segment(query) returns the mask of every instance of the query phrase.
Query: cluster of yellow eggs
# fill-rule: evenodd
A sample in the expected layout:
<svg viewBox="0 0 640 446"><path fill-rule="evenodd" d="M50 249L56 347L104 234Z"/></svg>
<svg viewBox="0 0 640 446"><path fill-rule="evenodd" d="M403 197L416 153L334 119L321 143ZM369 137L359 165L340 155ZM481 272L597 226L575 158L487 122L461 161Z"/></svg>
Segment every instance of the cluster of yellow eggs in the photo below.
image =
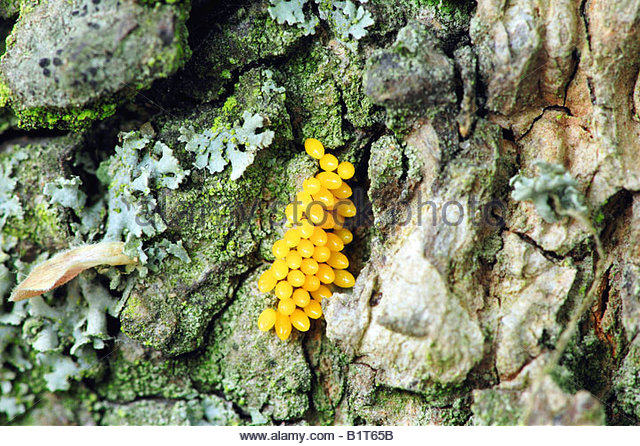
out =
<svg viewBox="0 0 640 446"><path fill-rule="evenodd" d="M303 182L303 190L297 193L295 201L286 206L285 214L290 227L281 239L274 243L272 249L275 260L270 268L259 277L258 286L260 292L266 293L273 290L278 298L277 309L266 308L258 318L258 328L263 331L268 331L275 327L276 335L283 340L289 339L293 327L302 332L309 331L311 319L319 319L322 315L321 301L332 296L331 284L343 288L354 287L355 281L354 276L345 269L349 266L349 259L340 251L353 240L353 234L344 227L345 218L356 216L356 207L351 200L352 190L346 182L356 171L350 162L339 162L334 155L326 154L322 142L312 138L305 141L305 150L312 157L319 160L321 172Z"/></svg>

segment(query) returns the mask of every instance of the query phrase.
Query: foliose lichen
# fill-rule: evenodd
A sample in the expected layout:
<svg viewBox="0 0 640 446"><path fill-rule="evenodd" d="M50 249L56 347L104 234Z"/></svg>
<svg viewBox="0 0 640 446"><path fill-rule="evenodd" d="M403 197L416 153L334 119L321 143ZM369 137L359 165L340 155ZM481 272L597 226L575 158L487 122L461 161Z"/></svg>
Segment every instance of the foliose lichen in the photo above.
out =
<svg viewBox="0 0 640 446"><path fill-rule="evenodd" d="M537 161L533 164L539 169L539 175L534 178L528 178L518 174L509 181L513 189L511 196L518 201L531 200L534 204L537 211L547 223L553 223L565 216L567 211L579 213L586 213L588 209L584 202L584 197L579 188L577 181L567 172L563 166L556 164L551 164L541 161Z"/></svg>

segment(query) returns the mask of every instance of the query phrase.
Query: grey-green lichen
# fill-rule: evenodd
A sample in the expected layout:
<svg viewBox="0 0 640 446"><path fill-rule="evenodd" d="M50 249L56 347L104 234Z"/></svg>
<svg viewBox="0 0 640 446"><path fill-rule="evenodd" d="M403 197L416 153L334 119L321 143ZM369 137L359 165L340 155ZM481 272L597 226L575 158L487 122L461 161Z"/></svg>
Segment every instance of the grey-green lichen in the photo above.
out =
<svg viewBox="0 0 640 446"><path fill-rule="evenodd" d="M193 166L199 169L207 168L211 174L222 172L226 164L230 163L232 169L230 175L230 180L237 180L253 161L258 150L268 147L273 140L274 135L273 131L267 130L259 133L258 128L263 127L263 118L257 114L253 115L245 110L242 117L243 123L234 125L216 122L215 128L205 130L201 133L196 133L192 127L188 128L180 127L181 134L179 141L186 143L185 150L197 154Z"/></svg>
<svg viewBox="0 0 640 446"><path fill-rule="evenodd" d="M306 35L313 34L321 19L326 22L335 34L337 39L345 45L353 50L357 48L356 42L367 35L367 28L375 23L371 13L361 5L356 6L354 2L350 0L336 2L321 0L314 0L318 10L318 16L309 11L305 12L304 8L309 0L270 0L271 5L268 9L270 16L280 24L294 25L303 30Z"/></svg>
<svg viewBox="0 0 640 446"><path fill-rule="evenodd" d="M557 221L567 214L567 212L586 213L588 209L584 202L584 198L575 179L567 172L563 166L556 164L550 164L542 161L538 161L533 164L538 168L539 174L536 178L528 178L521 175L516 175L510 180L510 184L513 188L512 198L519 201L528 200L533 202L537 211L546 222L552 223Z"/></svg>

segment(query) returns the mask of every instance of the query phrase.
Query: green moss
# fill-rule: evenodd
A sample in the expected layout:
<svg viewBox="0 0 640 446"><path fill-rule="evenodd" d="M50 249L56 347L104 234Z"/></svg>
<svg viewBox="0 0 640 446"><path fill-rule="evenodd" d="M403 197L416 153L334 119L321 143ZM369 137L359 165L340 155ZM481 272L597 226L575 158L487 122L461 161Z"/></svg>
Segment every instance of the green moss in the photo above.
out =
<svg viewBox="0 0 640 446"><path fill-rule="evenodd" d="M288 107L296 117L295 127L296 139L301 142L310 137L318 139L328 148L333 149L340 147L345 142L345 136L343 132L342 107L340 100L340 92L333 78L333 73L336 69L335 60L321 44L313 44L308 53L299 53L283 67L283 83L287 90L287 103Z"/></svg>
<svg viewBox="0 0 640 446"><path fill-rule="evenodd" d="M48 109L41 107L31 109L15 110L18 120L19 127L27 129L40 128L64 128L76 131L86 128L93 122L97 120L101 120L113 115L116 110L116 104L105 104L90 108L72 108L60 110Z"/></svg>

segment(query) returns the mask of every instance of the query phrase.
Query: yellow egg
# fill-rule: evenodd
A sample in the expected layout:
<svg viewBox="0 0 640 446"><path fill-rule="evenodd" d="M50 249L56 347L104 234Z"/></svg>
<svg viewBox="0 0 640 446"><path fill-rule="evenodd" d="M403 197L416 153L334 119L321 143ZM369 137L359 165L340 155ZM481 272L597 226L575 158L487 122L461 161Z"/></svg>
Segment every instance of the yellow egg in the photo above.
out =
<svg viewBox="0 0 640 446"><path fill-rule="evenodd" d="M275 258L277 259L281 259L286 257L286 256L289 252L289 248L286 241L284 240L278 240L273 244L272 248L272 252Z"/></svg>
<svg viewBox="0 0 640 446"><path fill-rule="evenodd" d="M308 209L307 217L312 223L316 225L320 225L326 221L326 214L324 209L322 205L318 203L313 203Z"/></svg>
<svg viewBox="0 0 640 446"><path fill-rule="evenodd" d="M315 229L314 227L314 232L310 238L309 239L314 245L319 246L324 246L327 242L327 234L322 228L316 227Z"/></svg>
<svg viewBox="0 0 640 446"><path fill-rule="evenodd" d="M293 248L297 246L300 240L300 230L297 228L291 228L286 232L284 236L284 240L289 248Z"/></svg>
<svg viewBox="0 0 640 446"><path fill-rule="evenodd" d="M309 301L308 305L303 308L303 310L308 317L312 319L317 319L321 317L322 315L322 308L320 303L314 299L313 299Z"/></svg>
<svg viewBox="0 0 640 446"><path fill-rule="evenodd" d="M345 217L340 215L334 210L335 211L331 211L334 222L334 228L333 226L334 232L338 230L343 228L345 224Z"/></svg>
<svg viewBox="0 0 640 446"><path fill-rule="evenodd" d="M324 299L330 298L332 295L332 293L330 289L324 285L322 285L315 291L311 292L311 296L316 300L320 302Z"/></svg>
<svg viewBox="0 0 640 446"><path fill-rule="evenodd" d="M300 270L306 275L313 275L317 273L318 269L318 264L315 260L308 258L304 258L301 263ZM275 287L275 282L274 285Z"/></svg>
<svg viewBox="0 0 640 446"><path fill-rule="evenodd" d="M344 245L347 245L352 242L353 238L353 235L351 231L345 228L341 228L343 229L335 230L334 232L342 241Z"/></svg>
<svg viewBox="0 0 640 446"><path fill-rule="evenodd" d="M329 265L325 264L319 264L318 271L316 275L322 283L327 284L334 282L335 277L335 273L333 269Z"/></svg>
<svg viewBox="0 0 640 446"><path fill-rule="evenodd" d="M303 308L307 306L309 304L310 300L310 296L308 291L301 288L299 288L294 291L292 299L295 304L299 307Z"/></svg>
<svg viewBox="0 0 640 446"><path fill-rule="evenodd" d="M319 161L320 166L323 170L328 171L334 171L339 166L339 162L338 160L334 155L330 154L325 154Z"/></svg>
<svg viewBox="0 0 640 446"><path fill-rule="evenodd" d="M303 216L304 208L303 206L291 203L286 206L285 211L285 215L287 219L290 223L296 224L300 223Z"/></svg>
<svg viewBox="0 0 640 446"><path fill-rule="evenodd" d="M303 286L304 283L306 278L305 274L298 270L294 270L290 271L287 277L287 281L293 286L291 287L299 287Z"/></svg>
<svg viewBox="0 0 640 446"><path fill-rule="evenodd" d="M274 276L272 270L267 270L262 273L258 280L258 287L261 293L266 293L270 291L276 286L277 280Z"/></svg>
<svg viewBox="0 0 640 446"><path fill-rule="evenodd" d="M322 143L316 139L312 138L306 139L304 144L305 146L305 151L312 157L319 160L323 157L325 152L324 147Z"/></svg>
<svg viewBox="0 0 640 446"><path fill-rule="evenodd" d="M340 238L337 235L333 233L327 233L327 242L325 245L329 250L334 251L340 251L344 248L344 244Z"/></svg>
<svg viewBox="0 0 640 446"><path fill-rule="evenodd" d="M306 276L305 281L302 288L307 291L312 292L316 291L320 288L321 284L319 278L314 275L312 276Z"/></svg>
<svg viewBox="0 0 640 446"><path fill-rule="evenodd" d="M329 258L331 254L331 253L330 249L325 246L317 246L314 250L313 259L320 264L321 263L326 262Z"/></svg>
<svg viewBox="0 0 640 446"><path fill-rule="evenodd" d="M339 252L332 252L330 257L327 261L327 264L333 268L339 270L346 269L349 265L349 261L347 257L343 254Z"/></svg>
<svg viewBox="0 0 640 446"><path fill-rule="evenodd" d="M336 202L334 195L325 187L322 187L318 193L312 194L312 198L317 202L323 204L325 208L329 210L333 208Z"/></svg>
<svg viewBox="0 0 640 446"><path fill-rule="evenodd" d="M289 316L286 316L281 314L277 314L275 324L275 328L277 336L282 340L288 339L291 333L292 327L291 321Z"/></svg>
<svg viewBox="0 0 640 446"><path fill-rule="evenodd" d="M313 200L310 194L305 191L301 191L296 194L296 199L298 203L298 205L303 207L304 210L308 205Z"/></svg>
<svg viewBox="0 0 640 446"><path fill-rule="evenodd" d="M302 260L302 258L300 254L299 254L297 250L293 250L287 255L286 260L287 265L289 269L294 270L299 268L301 264Z"/></svg>
<svg viewBox="0 0 640 446"><path fill-rule="evenodd" d="M346 217L354 217L356 214L356 208L354 204L351 200L347 199L341 199L335 203L335 207L339 215Z"/></svg>
<svg viewBox="0 0 640 446"><path fill-rule="evenodd" d="M303 310L297 309L291 314L290 318L291 324L297 329L302 332L308 331L310 327L310 322L308 317Z"/></svg>
<svg viewBox="0 0 640 446"><path fill-rule="evenodd" d="M342 180L339 175L333 172L321 172L316 175L317 179L321 182L322 186L330 190L341 188L340 187L342 183Z"/></svg>
<svg viewBox="0 0 640 446"><path fill-rule="evenodd" d="M292 314L296 308L296 304L293 299L289 298L284 298L286 299L281 299L278 304L278 312L282 314L283 315L288 316Z"/></svg>
<svg viewBox="0 0 640 446"><path fill-rule="evenodd" d="M347 183L343 181L340 187L331 191L334 196L335 197L339 199L345 199L351 196L352 195L352 191L348 184ZM337 201L339 200L334 200Z"/></svg>
<svg viewBox="0 0 640 446"><path fill-rule="evenodd" d="M313 233L314 232L315 226L308 221L309 220L304 219L299 227L300 235L301 233L301 238L306 239L308 239ZM305 213L307 210L307 208L305 208Z"/></svg>
<svg viewBox="0 0 640 446"><path fill-rule="evenodd" d="M284 299L288 298L292 295L293 289L292 285L287 281L279 281L275 288L275 295L280 299Z"/></svg>
<svg viewBox="0 0 640 446"><path fill-rule="evenodd" d="M287 275L289 269L285 260L278 259L273 262L271 269L273 275L275 279L280 280L284 279Z"/></svg>
<svg viewBox="0 0 640 446"><path fill-rule="evenodd" d="M355 279L353 275L349 272L345 270L336 270L335 275L334 284L342 288L352 288L355 284Z"/></svg>
<svg viewBox="0 0 640 446"><path fill-rule="evenodd" d="M300 254L302 258L311 258L314 252L314 247L313 243L309 240L302 239L299 244L297 248L298 253Z"/></svg>
<svg viewBox="0 0 640 446"><path fill-rule="evenodd" d="M318 179L314 178L310 178L303 181L303 191L311 195L318 193L321 189L322 186L320 181Z"/></svg>
<svg viewBox="0 0 640 446"><path fill-rule="evenodd" d="M258 326L260 330L265 332L270 330L274 325L276 321L277 316L275 310L271 308L266 308L260 315L258 319Z"/></svg>
<svg viewBox="0 0 640 446"><path fill-rule="evenodd" d="M345 180L352 178L355 172L355 169L352 163L348 162L344 161L346 162L341 162L337 167L337 172L340 177Z"/></svg>

